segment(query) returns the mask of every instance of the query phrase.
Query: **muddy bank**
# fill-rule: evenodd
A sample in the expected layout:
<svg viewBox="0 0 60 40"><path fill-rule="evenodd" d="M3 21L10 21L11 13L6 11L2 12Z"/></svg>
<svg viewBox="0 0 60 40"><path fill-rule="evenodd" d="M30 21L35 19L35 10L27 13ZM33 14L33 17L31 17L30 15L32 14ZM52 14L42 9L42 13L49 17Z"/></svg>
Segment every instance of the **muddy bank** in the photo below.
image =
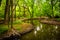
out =
<svg viewBox="0 0 60 40"><path fill-rule="evenodd" d="M20 36L18 35L12 35L9 37L5 37L0 40L20 40Z"/></svg>
<svg viewBox="0 0 60 40"><path fill-rule="evenodd" d="M26 28L21 30L22 31L19 31L15 29L14 28L10 29L0 36L0 40L16 40L20 39L21 36L26 34L32 31L34 28L31 24L28 25L29 27ZM24 25L26 25L25 23ZM30 25L31 26L29 26L29 25Z"/></svg>

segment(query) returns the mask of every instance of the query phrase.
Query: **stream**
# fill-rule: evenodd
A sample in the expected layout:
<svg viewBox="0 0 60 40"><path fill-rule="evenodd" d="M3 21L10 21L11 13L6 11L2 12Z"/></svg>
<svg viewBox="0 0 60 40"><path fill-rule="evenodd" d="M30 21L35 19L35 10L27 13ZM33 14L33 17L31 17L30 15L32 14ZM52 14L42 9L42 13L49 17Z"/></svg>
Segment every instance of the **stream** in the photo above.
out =
<svg viewBox="0 0 60 40"><path fill-rule="evenodd" d="M20 40L59 40L60 38L60 34L59 30L60 32L59 28L60 30L59 26L55 25L42 24L41 23L37 26L34 27L36 28L32 31L26 34L21 36Z"/></svg>

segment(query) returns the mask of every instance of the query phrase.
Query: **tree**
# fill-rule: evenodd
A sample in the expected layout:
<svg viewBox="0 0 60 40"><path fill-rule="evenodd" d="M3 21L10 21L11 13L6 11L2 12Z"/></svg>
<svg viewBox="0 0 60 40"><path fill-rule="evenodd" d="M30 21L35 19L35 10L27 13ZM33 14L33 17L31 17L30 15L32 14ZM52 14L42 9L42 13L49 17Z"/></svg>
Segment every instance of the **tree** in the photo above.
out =
<svg viewBox="0 0 60 40"><path fill-rule="evenodd" d="M1 5L2 0L0 0L0 7Z"/></svg>
<svg viewBox="0 0 60 40"><path fill-rule="evenodd" d="M13 12L14 14L13 9L13 0L10 0L10 5L11 3L10 7L11 5L11 28L13 28L13 16L14 18L13 14L14 16Z"/></svg>
<svg viewBox="0 0 60 40"><path fill-rule="evenodd" d="M11 0L6 0L5 12L4 17L4 23L7 24L8 24L10 12L10 2L9 1Z"/></svg>

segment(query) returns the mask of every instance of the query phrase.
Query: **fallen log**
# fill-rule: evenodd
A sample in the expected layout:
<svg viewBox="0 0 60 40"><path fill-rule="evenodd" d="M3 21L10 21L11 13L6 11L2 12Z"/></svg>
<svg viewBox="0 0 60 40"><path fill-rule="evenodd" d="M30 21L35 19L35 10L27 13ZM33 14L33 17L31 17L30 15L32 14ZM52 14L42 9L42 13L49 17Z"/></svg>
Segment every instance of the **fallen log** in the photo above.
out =
<svg viewBox="0 0 60 40"><path fill-rule="evenodd" d="M47 24L56 25L60 25L60 22L59 21L47 20L40 20L41 23Z"/></svg>
<svg viewBox="0 0 60 40"><path fill-rule="evenodd" d="M33 20L37 20L48 19L48 17L39 17L35 18L26 18L22 19L22 21Z"/></svg>
<svg viewBox="0 0 60 40"><path fill-rule="evenodd" d="M37 20L42 23L47 24L56 25L60 25L60 21L58 21L54 18L47 18L49 17L43 18L40 17L36 18L28 18L21 20L24 21L33 20Z"/></svg>

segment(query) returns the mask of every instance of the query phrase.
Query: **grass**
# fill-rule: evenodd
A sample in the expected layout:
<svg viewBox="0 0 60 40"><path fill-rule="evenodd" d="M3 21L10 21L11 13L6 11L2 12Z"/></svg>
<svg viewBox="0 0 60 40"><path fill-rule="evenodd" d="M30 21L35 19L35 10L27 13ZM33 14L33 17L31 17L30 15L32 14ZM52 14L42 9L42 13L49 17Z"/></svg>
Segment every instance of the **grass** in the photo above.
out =
<svg viewBox="0 0 60 40"><path fill-rule="evenodd" d="M4 33L5 31L9 30L8 26L6 25L0 25L0 35ZM17 25L18 24L14 25L13 25L15 29L19 31L20 29L21 31L21 28L19 24Z"/></svg>
<svg viewBox="0 0 60 40"><path fill-rule="evenodd" d="M7 25L0 25L0 33L1 35L4 31L8 30L8 29Z"/></svg>
<svg viewBox="0 0 60 40"><path fill-rule="evenodd" d="M29 24L31 23L26 23L19 21L15 21L13 25L14 28L19 31L23 30L23 31L27 28L33 25ZM0 25L0 36L2 33L3 35L5 31L6 33L7 29L8 31L10 27L8 29L8 25ZM9 26L11 26L10 24Z"/></svg>
<svg viewBox="0 0 60 40"><path fill-rule="evenodd" d="M24 29L24 26L23 24L25 23L20 20L16 20L15 22L14 20L13 26L15 29L19 31L22 30L22 26L21 26L22 24ZM0 27L0 36L2 33L3 35L5 31L9 30L10 27L8 29L8 25L7 25L1 24ZM10 26L12 25L9 25L9 27Z"/></svg>
<svg viewBox="0 0 60 40"><path fill-rule="evenodd" d="M21 20L17 20L12 23L14 24L21 24L23 22Z"/></svg>
<svg viewBox="0 0 60 40"><path fill-rule="evenodd" d="M21 20L17 20L13 22L13 27L18 30L21 30L21 28L20 24L23 23ZM0 35L6 31L9 30L10 27L8 29L8 25L7 25L1 24L0 27ZM12 25L9 25L9 27L10 26Z"/></svg>

